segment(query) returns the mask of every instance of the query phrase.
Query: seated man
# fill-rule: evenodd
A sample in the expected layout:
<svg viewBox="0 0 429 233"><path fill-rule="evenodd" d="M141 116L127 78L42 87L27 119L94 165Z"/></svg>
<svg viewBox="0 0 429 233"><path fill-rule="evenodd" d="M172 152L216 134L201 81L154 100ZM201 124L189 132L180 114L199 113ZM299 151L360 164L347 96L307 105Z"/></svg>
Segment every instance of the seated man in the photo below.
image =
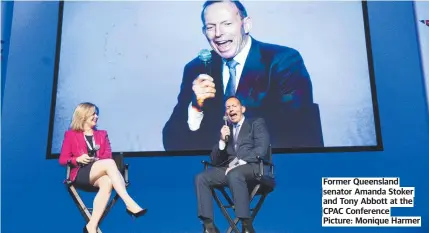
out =
<svg viewBox="0 0 429 233"><path fill-rule="evenodd" d="M216 144L211 153L211 159L214 166L215 166L197 175L195 181L198 206L198 216L203 222L206 229L205 233L219 232L213 221L213 202L210 187L220 185L227 185L231 191L235 205L235 214L241 221L246 233L255 233L250 216L250 210L249 191L247 185L247 181L253 180L256 174L259 170L257 156L264 156L267 152L270 142L268 131L265 122L262 118L248 119L244 117L245 108L237 97L228 97L225 104L227 117L232 124L231 126L224 125L220 131L220 141ZM233 136L229 137L232 130Z"/></svg>

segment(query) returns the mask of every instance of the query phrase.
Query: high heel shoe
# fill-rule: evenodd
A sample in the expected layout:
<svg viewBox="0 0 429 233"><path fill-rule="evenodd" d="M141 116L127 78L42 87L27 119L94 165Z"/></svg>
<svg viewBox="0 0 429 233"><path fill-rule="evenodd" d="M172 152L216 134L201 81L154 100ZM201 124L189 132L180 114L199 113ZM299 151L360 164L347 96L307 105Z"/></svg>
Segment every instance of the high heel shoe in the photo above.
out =
<svg viewBox="0 0 429 233"><path fill-rule="evenodd" d="M133 217L136 218L140 217L146 214L146 213L148 209L143 209L140 211L136 213L131 212L129 209L126 209L127 214L128 214Z"/></svg>

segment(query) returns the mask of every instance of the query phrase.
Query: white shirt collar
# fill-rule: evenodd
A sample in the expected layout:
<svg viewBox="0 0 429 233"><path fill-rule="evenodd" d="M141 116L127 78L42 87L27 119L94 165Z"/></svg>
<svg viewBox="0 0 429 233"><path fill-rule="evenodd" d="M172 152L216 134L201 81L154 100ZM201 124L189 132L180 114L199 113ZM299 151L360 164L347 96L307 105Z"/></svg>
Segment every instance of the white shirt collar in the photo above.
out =
<svg viewBox="0 0 429 233"><path fill-rule="evenodd" d="M241 120L235 125L233 126L240 126L241 127L245 119L245 116L243 116Z"/></svg>
<svg viewBox="0 0 429 233"><path fill-rule="evenodd" d="M233 58L238 64L243 65L245 62L248 55L249 54L252 42L252 39L249 35L246 43L242 50ZM225 63L225 60L224 61Z"/></svg>

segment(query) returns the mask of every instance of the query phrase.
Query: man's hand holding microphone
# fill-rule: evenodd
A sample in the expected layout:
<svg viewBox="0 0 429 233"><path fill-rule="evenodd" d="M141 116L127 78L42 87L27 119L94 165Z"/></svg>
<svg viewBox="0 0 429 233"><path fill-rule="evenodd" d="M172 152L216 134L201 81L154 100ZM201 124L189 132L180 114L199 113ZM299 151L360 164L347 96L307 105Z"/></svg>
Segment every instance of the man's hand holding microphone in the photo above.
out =
<svg viewBox="0 0 429 233"><path fill-rule="evenodd" d="M221 140L225 142L226 143L228 142L230 134L230 129L228 125L224 125L221 129Z"/></svg>

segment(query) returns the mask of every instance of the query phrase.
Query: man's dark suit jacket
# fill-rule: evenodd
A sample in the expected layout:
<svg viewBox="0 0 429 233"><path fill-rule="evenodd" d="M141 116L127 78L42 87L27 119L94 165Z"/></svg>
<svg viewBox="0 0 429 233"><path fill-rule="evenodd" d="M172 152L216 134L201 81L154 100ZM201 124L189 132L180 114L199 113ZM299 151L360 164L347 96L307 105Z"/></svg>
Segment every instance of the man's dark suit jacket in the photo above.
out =
<svg viewBox="0 0 429 233"><path fill-rule="evenodd" d="M250 118L252 119L245 118L242 125L240 127L239 133L237 138L237 142L234 141L233 137L230 137L228 142L224 150L219 150L219 142L214 146L211 153L211 160L213 165L220 166L227 166L229 162L236 158L241 159L249 163L258 163L257 156L265 157L268 151L269 146L270 142L270 138L265 121L261 118ZM232 135L233 130L231 126L231 135ZM236 149L233 148L236 143L236 145Z"/></svg>
<svg viewBox="0 0 429 233"><path fill-rule="evenodd" d="M265 119L270 133L273 148L312 147L322 147L323 143L318 106L313 101L311 81L301 56L298 51L288 47L264 43L258 41L252 38L252 44L243 69L236 94L246 108L246 117L261 117ZM193 98L192 82L199 74L208 73L204 65L197 57L188 63L185 67L180 92L173 112L163 129L163 141L165 150L169 151L176 150L210 150L213 144L219 140L220 129L224 123L223 118L225 113L222 74L223 63L219 55L212 51L212 60L209 74L213 77L216 88L216 98L209 99L204 102L204 117L198 130L194 132L190 130L187 122L188 118L188 108Z"/></svg>

